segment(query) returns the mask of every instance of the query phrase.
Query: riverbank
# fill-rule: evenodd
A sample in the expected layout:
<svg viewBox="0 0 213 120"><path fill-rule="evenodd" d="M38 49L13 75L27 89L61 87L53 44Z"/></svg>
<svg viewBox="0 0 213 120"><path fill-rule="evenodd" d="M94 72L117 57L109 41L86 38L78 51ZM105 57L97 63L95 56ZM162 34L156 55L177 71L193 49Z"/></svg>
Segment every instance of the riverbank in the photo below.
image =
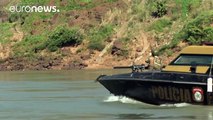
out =
<svg viewBox="0 0 213 120"><path fill-rule="evenodd" d="M0 61L0 71L18 71L37 70L71 70L76 69L74 70L87 69L113 69L113 67L118 66L129 66L134 65L149 64L146 62L148 62L152 65L152 69L154 65L156 69L160 69L163 65L167 65L175 56L162 58L155 56L156 57L144 56L144 59L141 60L136 62L132 62L136 60L134 59L126 58L122 58L110 56L103 56L105 57L97 58L98 57L92 58L85 60L81 58L80 57L77 61L75 56L74 59L70 59L58 57L41 57L37 59L34 59L30 60L27 58L9 58L4 61Z"/></svg>
<svg viewBox="0 0 213 120"><path fill-rule="evenodd" d="M33 70L58 70L81 69L98 69L111 68L114 66L125 66L145 64L147 60L154 60L157 66L167 65L177 54L183 47L190 45L199 45L205 41L212 41L213 31L213 1L196 1L175 0L160 1L140 0L135 1L127 0L84 0L76 1L62 0L58 2L54 0L37 1L27 0L20 0L10 1L4 0L0 6L0 71ZM56 6L60 12L53 13L49 12L12 12L8 10L13 5L29 5L40 6Z"/></svg>

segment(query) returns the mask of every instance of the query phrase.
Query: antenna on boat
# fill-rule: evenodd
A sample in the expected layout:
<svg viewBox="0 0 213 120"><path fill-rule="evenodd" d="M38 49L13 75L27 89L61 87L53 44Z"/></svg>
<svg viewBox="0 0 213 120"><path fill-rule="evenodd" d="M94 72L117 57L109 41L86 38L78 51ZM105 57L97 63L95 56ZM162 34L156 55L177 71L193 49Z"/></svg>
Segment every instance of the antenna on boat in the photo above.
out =
<svg viewBox="0 0 213 120"><path fill-rule="evenodd" d="M212 72L213 62L213 57L212 57L210 69L209 76L210 78L212 76Z"/></svg>
<svg viewBox="0 0 213 120"><path fill-rule="evenodd" d="M209 74L209 76L207 80L207 92L212 92L212 81L213 81L212 77L212 73L213 61L213 57L212 57L210 69Z"/></svg>

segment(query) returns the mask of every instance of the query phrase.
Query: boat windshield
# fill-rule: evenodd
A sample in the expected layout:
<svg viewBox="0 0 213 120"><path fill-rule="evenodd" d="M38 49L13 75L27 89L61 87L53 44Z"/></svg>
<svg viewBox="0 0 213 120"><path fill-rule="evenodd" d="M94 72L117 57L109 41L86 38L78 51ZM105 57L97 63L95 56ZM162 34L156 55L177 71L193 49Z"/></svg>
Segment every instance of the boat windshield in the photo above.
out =
<svg viewBox="0 0 213 120"><path fill-rule="evenodd" d="M211 65L213 57L212 55L193 55L189 54L191 55L185 54L181 54L180 56L176 58L172 63L171 61L171 65L191 65L189 66L194 65L209 66Z"/></svg>

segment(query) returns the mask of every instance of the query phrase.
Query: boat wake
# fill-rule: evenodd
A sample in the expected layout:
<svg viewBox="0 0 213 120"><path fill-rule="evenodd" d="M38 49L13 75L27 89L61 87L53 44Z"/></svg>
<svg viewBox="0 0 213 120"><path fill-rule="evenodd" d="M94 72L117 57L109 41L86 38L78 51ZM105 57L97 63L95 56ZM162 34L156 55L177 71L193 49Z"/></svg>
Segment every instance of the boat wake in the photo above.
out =
<svg viewBox="0 0 213 120"><path fill-rule="evenodd" d="M132 104L141 104L142 102L137 101L127 97L123 96L116 96L113 95L109 96L106 100L105 98L104 102L118 102Z"/></svg>
<svg viewBox="0 0 213 120"><path fill-rule="evenodd" d="M137 104L146 105L144 104L153 106L155 105L148 104L138 101L135 100L124 96L116 96L112 95L110 96L103 101L106 102L117 102L129 104ZM177 108L182 107L186 107L191 105L192 104L184 103L178 103L174 104L162 104L158 107L165 108L170 107L168 108L173 107L179 107Z"/></svg>
<svg viewBox="0 0 213 120"><path fill-rule="evenodd" d="M192 104L184 103L177 103L175 104L161 104L160 107L186 107L191 105Z"/></svg>

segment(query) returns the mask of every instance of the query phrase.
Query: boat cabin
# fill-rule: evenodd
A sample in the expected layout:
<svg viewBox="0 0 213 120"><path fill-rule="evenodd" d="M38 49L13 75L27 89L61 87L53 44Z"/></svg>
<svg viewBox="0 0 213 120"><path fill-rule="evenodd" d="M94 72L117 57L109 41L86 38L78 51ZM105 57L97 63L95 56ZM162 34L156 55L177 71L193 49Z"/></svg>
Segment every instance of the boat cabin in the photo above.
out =
<svg viewBox="0 0 213 120"><path fill-rule="evenodd" d="M210 70L210 68L213 63L213 46L190 46L185 48L180 52L180 53L178 57L173 60L169 65L165 67L162 71L166 71L183 72L190 72L195 73L208 74Z"/></svg>

